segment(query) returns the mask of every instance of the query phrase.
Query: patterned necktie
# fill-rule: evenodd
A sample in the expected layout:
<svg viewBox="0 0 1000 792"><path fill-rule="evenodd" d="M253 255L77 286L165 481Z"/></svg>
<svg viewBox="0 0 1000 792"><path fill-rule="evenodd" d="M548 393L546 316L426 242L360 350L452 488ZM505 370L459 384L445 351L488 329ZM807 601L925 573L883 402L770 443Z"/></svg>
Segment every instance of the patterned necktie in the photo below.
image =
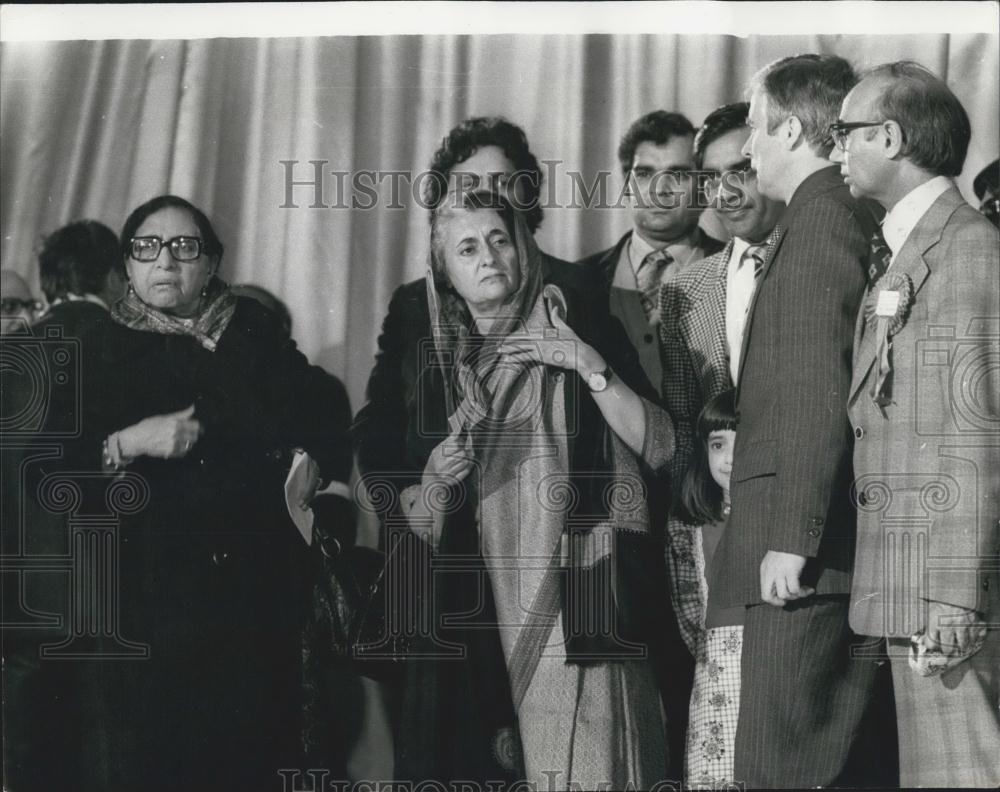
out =
<svg viewBox="0 0 1000 792"><path fill-rule="evenodd" d="M648 254L643 260L635 274L641 302L648 321L653 323L658 307L659 293L663 270L675 260L663 249Z"/></svg>
<svg viewBox="0 0 1000 792"><path fill-rule="evenodd" d="M870 242L868 274L869 278L869 290L888 269L893 253L885 241L880 228L873 233Z"/></svg>
<svg viewBox="0 0 1000 792"><path fill-rule="evenodd" d="M760 280L763 270L765 258L766 246L766 242L754 245L750 245L742 254L739 266L741 268L747 262L752 259L754 270L754 280L755 286Z"/></svg>

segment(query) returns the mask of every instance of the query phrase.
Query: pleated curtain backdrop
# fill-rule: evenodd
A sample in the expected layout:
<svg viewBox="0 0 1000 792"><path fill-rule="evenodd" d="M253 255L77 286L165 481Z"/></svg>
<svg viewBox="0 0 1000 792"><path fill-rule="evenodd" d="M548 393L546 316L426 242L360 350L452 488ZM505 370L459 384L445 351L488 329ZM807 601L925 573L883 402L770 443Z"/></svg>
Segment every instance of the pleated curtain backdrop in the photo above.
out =
<svg viewBox="0 0 1000 792"><path fill-rule="evenodd" d="M172 191L205 208L226 246L222 271L226 280L257 283L285 299L295 318L294 335L308 356L345 379L355 408L360 407L379 329L393 288L426 272L427 213L414 203L407 178L393 206L391 175L378 186L377 206L366 209L338 208L337 172L421 172L448 129L470 115L500 114L521 125L554 182L555 203L563 207L573 196L573 171L586 186L607 170L611 204L623 186L616 159L618 139L631 121L654 108L681 110L697 125L714 107L741 98L750 75L776 57L807 51L840 54L860 68L902 58L915 59L944 76L968 109L975 133L960 187L970 199L972 177L998 154L998 38L986 35L705 36L701 35L494 35L4 43L0 49L0 216L3 266L22 272L37 289L35 250L41 235L75 219L96 218L118 231L130 209L156 194ZM538 237L544 250L571 260L610 245L629 227L624 209L548 208ZM335 208L314 208L314 187L295 185L287 208L286 178L307 182L315 176L312 161L323 161L323 203Z"/></svg>

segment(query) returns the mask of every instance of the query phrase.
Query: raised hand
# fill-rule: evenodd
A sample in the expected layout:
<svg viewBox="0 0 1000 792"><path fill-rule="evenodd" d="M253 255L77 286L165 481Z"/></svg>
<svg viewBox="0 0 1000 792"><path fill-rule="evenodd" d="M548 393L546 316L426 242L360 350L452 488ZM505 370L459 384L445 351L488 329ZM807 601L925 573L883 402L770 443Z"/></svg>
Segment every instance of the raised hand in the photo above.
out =
<svg viewBox="0 0 1000 792"><path fill-rule="evenodd" d="M561 308L554 304L549 311L550 320L557 333L548 335L541 331L509 335L497 350L507 359L518 362L543 364L577 372L602 370L606 367L596 350L581 340L574 330L564 321Z"/></svg>

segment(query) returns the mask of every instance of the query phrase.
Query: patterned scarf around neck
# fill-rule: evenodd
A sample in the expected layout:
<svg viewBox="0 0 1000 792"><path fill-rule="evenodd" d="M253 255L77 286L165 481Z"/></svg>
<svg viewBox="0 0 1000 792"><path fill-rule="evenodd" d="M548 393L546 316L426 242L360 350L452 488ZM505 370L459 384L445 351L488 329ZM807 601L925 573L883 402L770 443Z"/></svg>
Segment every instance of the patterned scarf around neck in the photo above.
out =
<svg viewBox="0 0 1000 792"><path fill-rule="evenodd" d="M221 336L230 323L236 308L236 299L225 282L214 276L209 283L200 302L198 314L190 318L175 317L151 306L141 300L133 288L111 308L112 318L118 323L135 330L168 335L186 335L195 338L202 347L214 352Z"/></svg>

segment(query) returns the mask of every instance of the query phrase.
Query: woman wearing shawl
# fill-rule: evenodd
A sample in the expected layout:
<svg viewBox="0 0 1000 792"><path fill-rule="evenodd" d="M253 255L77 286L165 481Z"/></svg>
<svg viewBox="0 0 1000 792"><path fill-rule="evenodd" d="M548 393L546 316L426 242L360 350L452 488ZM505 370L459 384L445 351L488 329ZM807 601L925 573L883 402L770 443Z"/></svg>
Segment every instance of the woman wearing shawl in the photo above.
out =
<svg viewBox="0 0 1000 792"><path fill-rule="evenodd" d="M293 448L305 448L327 479L345 480L350 473L349 406L341 383L307 362L276 317L252 299L235 297L216 275L223 249L206 215L182 198L161 195L136 209L124 225L121 244L130 290L112 309L113 320L100 336L83 339L82 437L66 449L70 470L103 470L90 497L101 501L108 486L118 487L120 513L118 635L108 642L113 651L148 646L148 658L90 660L95 711L87 735L88 777L74 784L75 789L274 789L281 783L278 769L297 767L300 710L301 621L307 607L306 543L291 521L284 502L283 485Z"/></svg>
<svg viewBox="0 0 1000 792"><path fill-rule="evenodd" d="M353 431L365 486L389 530L390 557L403 566L410 588L386 595L409 605L392 616L407 639L396 742L397 779L510 783L526 779L544 788L650 787L666 775L665 741L658 694L648 657L656 639L656 617L665 602L661 547L649 531L644 476L664 464L673 450L673 431L667 415L650 400L655 398L621 326L562 284L542 282L539 254L523 218L495 197L471 195L455 206L439 206L432 218L432 261L423 296L405 285L393 297L368 390L368 402L356 418ZM389 349L388 337L404 341Z"/></svg>

